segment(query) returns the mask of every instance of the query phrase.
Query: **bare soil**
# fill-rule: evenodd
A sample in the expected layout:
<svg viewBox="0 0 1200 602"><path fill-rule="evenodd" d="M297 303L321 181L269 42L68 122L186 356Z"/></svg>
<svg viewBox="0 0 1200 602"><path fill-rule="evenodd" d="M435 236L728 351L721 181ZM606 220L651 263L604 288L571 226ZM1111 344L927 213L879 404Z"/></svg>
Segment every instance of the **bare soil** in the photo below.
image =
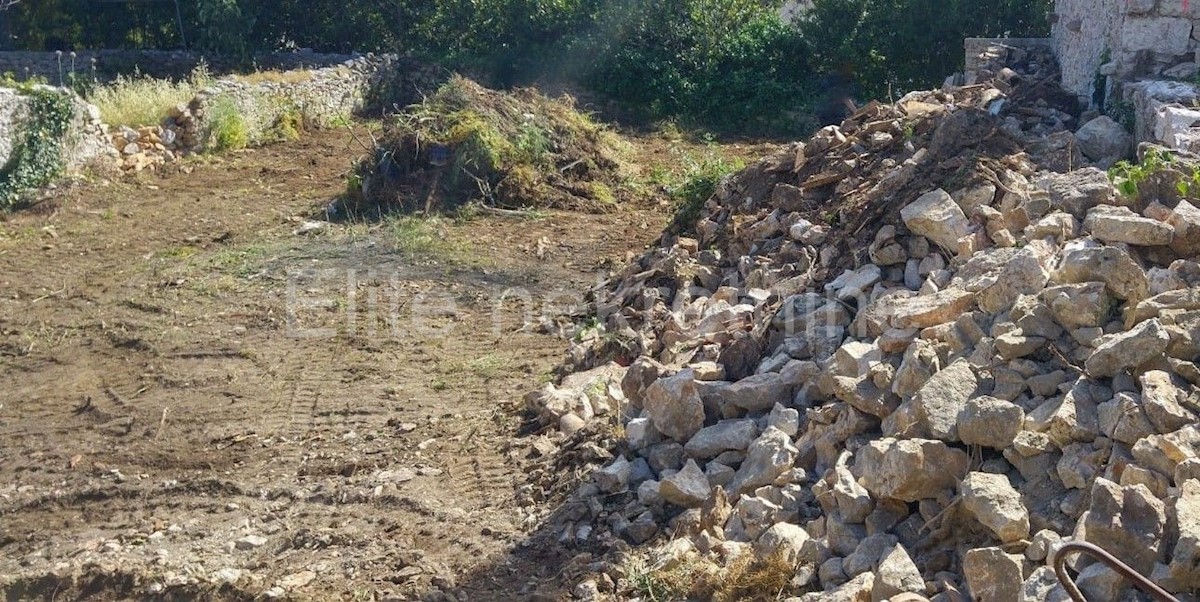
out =
<svg viewBox="0 0 1200 602"><path fill-rule="evenodd" d="M523 218L485 216L458 222L339 224L306 235L294 232L340 191L354 152L348 132L331 131L291 143L186 164L185 170L109 182L100 178L60 190L50 202L0 222L0 591L10 600L39 599L333 599L356 600L415 599L440 590L463 600L521 600L561 596L560 574L573 555L541 544L539 512L521 508L514 500L536 452L521 417L523 394L548 379L567 344L536 324L538 315L560 316L598 277L655 238L668 217L663 211L624 209L611 214L549 213Z"/></svg>

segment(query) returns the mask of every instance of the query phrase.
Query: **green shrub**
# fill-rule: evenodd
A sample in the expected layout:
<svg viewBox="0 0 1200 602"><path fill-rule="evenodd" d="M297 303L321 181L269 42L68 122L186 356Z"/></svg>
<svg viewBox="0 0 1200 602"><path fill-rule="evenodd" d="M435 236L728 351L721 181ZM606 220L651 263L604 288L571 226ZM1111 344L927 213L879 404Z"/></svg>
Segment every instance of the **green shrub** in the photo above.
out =
<svg viewBox="0 0 1200 602"><path fill-rule="evenodd" d="M44 186L60 175L64 169L63 143L69 128L73 112L71 97L57 90L42 88L25 87L21 90L30 97L29 119L22 127L19 138L8 161L0 170L0 210L10 210L21 206L28 191Z"/></svg>
<svg viewBox="0 0 1200 602"><path fill-rule="evenodd" d="M706 202L715 192L722 179L729 174L741 169L745 166L739 161L730 161L711 151L702 158L689 157L685 159L686 170L682 180L678 185L669 187L668 192L675 201L675 212L671 226L673 230L685 233L694 232L695 225L700 216Z"/></svg>
<svg viewBox="0 0 1200 602"><path fill-rule="evenodd" d="M235 104L231 99L222 96L214 102L209 109L210 132L209 139L206 149L215 152L244 149L250 143L250 138L248 125Z"/></svg>

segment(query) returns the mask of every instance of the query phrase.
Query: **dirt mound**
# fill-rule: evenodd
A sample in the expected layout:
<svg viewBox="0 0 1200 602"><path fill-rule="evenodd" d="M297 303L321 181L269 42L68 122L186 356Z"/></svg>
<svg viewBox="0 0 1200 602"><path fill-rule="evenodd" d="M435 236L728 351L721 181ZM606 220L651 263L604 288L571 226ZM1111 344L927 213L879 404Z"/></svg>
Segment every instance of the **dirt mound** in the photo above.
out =
<svg viewBox="0 0 1200 602"><path fill-rule="evenodd" d="M548 98L531 89L518 89L510 92L490 90L457 75L423 102L412 106L389 122L373 154L359 162L351 189L349 210L392 209L427 212L451 209L473 199L500 208L539 207L604 211L617 201L615 186L620 180L620 139L577 109L571 97Z"/></svg>

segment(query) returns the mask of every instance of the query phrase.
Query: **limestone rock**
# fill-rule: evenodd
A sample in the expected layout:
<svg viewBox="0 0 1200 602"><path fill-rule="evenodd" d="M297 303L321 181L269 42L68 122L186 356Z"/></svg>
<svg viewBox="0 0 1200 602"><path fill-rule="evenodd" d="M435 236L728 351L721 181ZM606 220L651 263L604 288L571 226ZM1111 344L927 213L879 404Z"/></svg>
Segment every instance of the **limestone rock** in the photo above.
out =
<svg viewBox="0 0 1200 602"><path fill-rule="evenodd" d="M746 458L735 475L728 489L734 494L740 494L771 483L795 464L798 451L787 434L775 427L768 427L747 449Z"/></svg>
<svg viewBox="0 0 1200 602"><path fill-rule="evenodd" d="M960 486L964 508L978 521L992 531L1003 544L1029 538L1030 524L1028 512L1022 504L1020 495L1011 485L1006 476L972 471L963 481Z"/></svg>
<svg viewBox="0 0 1200 602"><path fill-rule="evenodd" d="M1068 329L1102 326L1107 320L1112 307L1112 302L1106 291L1106 285L1101 282L1086 282L1048 287L1039 296L1053 313L1058 323Z"/></svg>
<svg viewBox="0 0 1200 602"><path fill-rule="evenodd" d="M1166 223L1137 215L1128 208L1102 205L1090 209L1084 221L1084 228L1096 238L1107 243L1123 243L1141 246L1152 246L1167 245L1171 243L1174 235L1174 228Z"/></svg>
<svg viewBox="0 0 1200 602"><path fill-rule="evenodd" d="M756 421L747 419L739 420L723 420L711 426L702 428L685 444L684 449L688 456L695 458L707 460L715 457L725 451L732 450L745 450L758 435L758 429Z"/></svg>
<svg viewBox="0 0 1200 602"><path fill-rule="evenodd" d="M957 432L962 443L1000 449L1010 446L1023 425L1025 414L1021 407L1007 401L987 396L973 397L966 401L958 417Z"/></svg>
<svg viewBox="0 0 1200 602"><path fill-rule="evenodd" d="M801 526L791 523L781 522L773 525L760 536L755 544L755 551L759 556L766 557L777 551L782 551L787 559L794 562L798 559L805 543L810 539L810 535Z"/></svg>
<svg viewBox="0 0 1200 602"><path fill-rule="evenodd" d="M1111 377L1120 372L1135 368L1163 355L1170 340L1168 333L1162 326L1158 319L1152 319L1141 323L1128 331L1114 335L1100 343L1086 361L1085 366L1087 373L1093 377Z"/></svg>
<svg viewBox="0 0 1200 602"><path fill-rule="evenodd" d="M711 491L709 483L706 476L694 460L689 459L681 470L674 474L661 480L659 487L659 493L663 499L675 505L687 508L695 508L700 506L709 498Z"/></svg>
<svg viewBox="0 0 1200 602"><path fill-rule="evenodd" d="M1102 170L1093 167L1089 167L1065 173L1046 172L1039 177L1038 184L1050 193L1051 202L1068 213L1081 218L1094 206L1115 204L1116 192L1107 174Z"/></svg>
<svg viewBox="0 0 1200 602"><path fill-rule="evenodd" d="M1144 270L1123 248L1108 246L1090 246L1086 244L1075 244L1082 241L1077 241L1069 244L1063 252L1059 267L1052 273L1051 280L1063 284L1101 281L1105 283L1109 292L1115 297L1135 303L1147 297L1149 293L1149 282Z"/></svg>
<svg viewBox="0 0 1200 602"><path fill-rule="evenodd" d="M1180 494L1174 503L1175 516L1179 531L1177 541L1173 550L1169 567L1171 577L1180 587L1193 591L1200 589L1200 480L1192 479L1179 484Z"/></svg>
<svg viewBox="0 0 1200 602"><path fill-rule="evenodd" d="M1122 125L1116 122L1106 115L1102 115L1085 123L1075 134L1081 151L1085 156L1094 161L1112 160L1119 160L1125 158L1129 153L1132 147L1132 138Z"/></svg>
<svg viewBox="0 0 1200 602"><path fill-rule="evenodd" d="M1074 537L1097 545L1113 554L1143 574L1149 574L1155 562L1161 561L1164 552L1161 548L1166 519L1165 506L1143 485L1122 487L1104 478L1097 478L1092 486L1090 506L1076 526Z"/></svg>
<svg viewBox="0 0 1200 602"><path fill-rule="evenodd" d="M685 442L704 425L704 407L696 387L692 372L687 369L673 376L657 380L646 388L644 396L645 407L654 426L658 431L677 441Z"/></svg>
<svg viewBox="0 0 1200 602"><path fill-rule="evenodd" d="M1006 553L999 547L971 549L964 556L962 569L973 599L978 602L1010 602L1018 600L1024 583L1021 557Z"/></svg>
<svg viewBox="0 0 1200 602"><path fill-rule="evenodd" d="M958 360L933 375L917 393L913 399L918 418L932 438L950 442L959 442L958 425L958 417L978 387L977 379L967 360Z"/></svg>
<svg viewBox="0 0 1200 602"><path fill-rule="evenodd" d="M873 441L858 450L852 470L866 489L876 498L892 498L907 502L935 497L942 491L953 488L967 472L968 458L965 452L949 447L941 441L918 439L897 440L891 437Z"/></svg>
<svg viewBox="0 0 1200 602"><path fill-rule="evenodd" d="M1167 222L1173 227L1174 235L1170 244L1173 251L1182 257L1190 257L1200 254L1200 208L1196 207L1187 200L1181 200L1172 211Z"/></svg>
<svg viewBox="0 0 1200 602"><path fill-rule="evenodd" d="M881 602L885 600L896 600L896 596L903 593L923 593L925 584L919 569L905 549L898 542L883 551L875 565L875 583L872 592L872 602Z"/></svg>
<svg viewBox="0 0 1200 602"><path fill-rule="evenodd" d="M901 210L901 217L907 227L914 233L925 237L937 244L949 249L957 249L958 239L969 233L970 228L969 223L964 213L947 192L939 188L923 195Z"/></svg>

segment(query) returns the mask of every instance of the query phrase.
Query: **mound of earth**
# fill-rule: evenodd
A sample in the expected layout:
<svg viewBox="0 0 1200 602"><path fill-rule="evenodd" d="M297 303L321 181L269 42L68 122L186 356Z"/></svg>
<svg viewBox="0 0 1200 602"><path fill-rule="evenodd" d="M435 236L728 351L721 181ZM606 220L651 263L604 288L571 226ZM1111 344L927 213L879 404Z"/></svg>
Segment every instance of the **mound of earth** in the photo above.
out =
<svg viewBox="0 0 1200 602"><path fill-rule="evenodd" d="M617 201L615 189L621 178L620 138L577 109L571 96L550 99L531 89L493 91L461 76L454 76L433 95L390 120L372 155L359 161L348 210L380 209L429 212L451 209L471 200L480 200L491 206L508 209L531 207L603 211Z"/></svg>

